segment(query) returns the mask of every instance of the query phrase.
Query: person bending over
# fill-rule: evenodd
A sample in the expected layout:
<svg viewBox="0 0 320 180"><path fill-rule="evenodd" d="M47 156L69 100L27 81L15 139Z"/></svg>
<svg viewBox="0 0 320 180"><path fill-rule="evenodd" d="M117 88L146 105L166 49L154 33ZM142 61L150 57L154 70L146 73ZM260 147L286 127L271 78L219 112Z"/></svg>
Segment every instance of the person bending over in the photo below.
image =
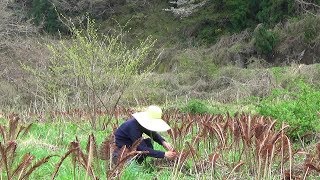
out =
<svg viewBox="0 0 320 180"><path fill-rule="evenodd" d="M173 159L176 157L176 153L172 145L164 140L164 138L160 136L157 132L162 132L171 129L165 121L161 119L162 115L162 110L157 106L149 106L146 111L136 113L132 114L133 117L122 124L118 128L115 132L115 141L116 147L113 153L113 162L115 163L117 160L119 155L119 151L124 145L129 148L131 147L134 142L141 138L143 133L149 136L150 138L143 139L141 143L137 146L137 151L148 151L148 153L139 155L136 157L137 162L141 164L145 159L146 157L163 158ZM154 150L153 146L151 142L151 138L156 142L164 147L167 151L165 152L157 150Z"/></svg>

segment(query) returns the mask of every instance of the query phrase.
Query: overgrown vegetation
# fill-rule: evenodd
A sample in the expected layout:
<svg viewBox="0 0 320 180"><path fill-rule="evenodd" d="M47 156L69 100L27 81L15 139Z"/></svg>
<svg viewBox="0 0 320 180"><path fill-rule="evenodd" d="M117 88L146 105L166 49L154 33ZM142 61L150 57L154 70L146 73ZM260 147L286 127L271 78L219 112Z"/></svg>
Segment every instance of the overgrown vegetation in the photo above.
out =
<svg viewBox="0 0 320 180"><path fill-rule="evenodd" d="M181 113L177 110L166 111L163 118L170 124L172 128L168 136L164 134L167 140L173 143L179 155L175 161L160 160L148 161L139 166L132 161L127 161L142 152L136 152L135 148L139 141L129 149L122 148L122 155L116 164L112 165L110 154L114 146L112 130L119 125L115 123L107 125L102 131L94 131L94 135L90 133L92 129L88 123L77 119L81 116L85 120L91 116L87 114L83 114L79 111L71 112L55 112L48 121L35 123L32 129L27 128L29 135L18 136L16 145L24 148L18 148L16 158L24 157L24 151L36 152L37 156L32 158L41 158L31 166L28 159L28 166L33 167L26 174L20 173L18 179L31 178L43 178L62 179L66 177L80 178L85 177L94 179L113 178L145 177L152 176L161 179L212 178L222 179L239 178L251 178L264 179L268 177L277 178L301 178L306 177L313 178L317 176L316 172L319 168L317 156L319 155L319 144L316 151L304 149L311 155L302 157L303 151L297 154L286 133L287 126L282 123L280 130L275 129L277 122L267 117L238 114L233 117L218 115ZM130 116L130 111L123 109L117 111L100 113L102 117L107 115L115 117L114 113L127 117ZM63 125L65 137L56 136L57 131ZM10 122L10 130L18 131L19 127ZM28 116L26 118L38 119L39 115ZM302 165L297 163L301 158L306 160ZM8 166L9 172L15 171L13 167ZM59 154L60 158L50 156L53 154ZM60 119L63 124L56 122L51 122ZM19 172L25 168L18 168ZM59 142L58 138L64 138ZM43 155L45 158L38 157Z"/></svg>
<svg viewBox="0 0 320 180"><path fill-rule="evenodd" d="M1 177L5 179L51 179L75 178L99 179L109 178L134 179L138 177L145 179L231 179L235 178L246 179L314 179L319 177L320 150L319 139L320 75L319 58L320 34L319 1L269 0L248 1L234 0L210 0L186 16L175 16L169 11L163 11L170 6L167 1L127 1L123 0L69 1L29 0L15 1L0 1L0 63L1 86L0 91L0 131ZM122 149L123 155L114 166L111 162L111 154L113 147L113 130L136 109L149 104L160 104L167 110L163 117L172 127L166 139L173 142L179 155L175 161L157 160L140 165L128 160L143 152L137 152L134 147ZM53 34L63 29L57 17L59 13L73 23L65 37L48 36L40 30ZM22 121L29 123L20 125L15 117L2 112L21 112ZM30 17L37 27L31 25L24 21ZM117 108L123 105L131 109Z"/></svg>
<svg viewBox="0 0 320 180"><path fill-rule="evenodd" d="M320 112L320 91L313 87L300 81L301 82L295 84L292 88L295 90L289 92L289 89L281 90L274 90L271 96L265 99L259 104L258 109L259 113L266 116L270 116L282 122L288 123L290 126L289 136L294 139L297 140L302 137L309 134L314 134L314 132L318 132L320 129L319 122L320 118L317 113Z"/></svg>
<svg viewBox="0 0 320 180"><path fill-rule="evenodd" d="M61 33L64 30L62 22L60 21L58 17L59 15L51 1L47 0L32 0L31 15L32 19L33 17L33 22L38 26L42 26L43 30L47 32L52 34L56 34L60 31Z"/></svg>
<svg viewBox="0 0 320 180"><path fill-rule="evenodd" d="M277 34L274 33L274 32L267 30L263 25L259 25L261 26L258 26L254 33L253 37L254 39L254 44L258 52L264 55L271 55L271 54L274 50L274 49L278 42L278 39Z"/></svg>
<svg viewBox="0 0 320 180"><path fill-rule="evenodd" d="M30 130L32 124L25 126L21 125L20 118L15 114L10 114L8 121L8 126L0 125L0 132L1 136L0 151L1 158L0 162L1 172L1 177L8 179L17 179L21 180L24 179L28 179L33 172L40 167L49 161L53 155L49 155L35 162L34 163L35 156L29 152L24 154L20 154L17 150L18 146L18 141L22 135L23 138ZM17 154L23 158L20 161Z"/></svg>
<svg viewBox="0 0 320 180"><path fill-rule="evenodd" d="M89 109L96 111L98 109L105 108L116 107L123 94L131 84L138 82L138 74L141 77L152 69L155 63L155 57L151 56L150 53L155 42L151 37L141 41L139 45L132 47L128 46L123 40L124 34L116 32L105 35L98 33L94 21L88 18L84 30L77 29L76 27L72 27L73 37L71 40L61 40L55 44L49 44L48 47L52 54L50 61L45 67L35 67L24 65L24 69L31 73L34 78L30 83L39 88L32 92L35 96L35 100L42 104L46 104L60 110L68 109L70 105L80 108L85 106ZM149 62L145 63L148 56Z"/></svg>
<svg viewBox="0 0 320 180"><path fill-rule="evenodd" d="M188 112L194 114L201 114L208 113L209 111L209 109L206 104L198 100L190 100L186 106L182 109L183 111Z"/></svg>

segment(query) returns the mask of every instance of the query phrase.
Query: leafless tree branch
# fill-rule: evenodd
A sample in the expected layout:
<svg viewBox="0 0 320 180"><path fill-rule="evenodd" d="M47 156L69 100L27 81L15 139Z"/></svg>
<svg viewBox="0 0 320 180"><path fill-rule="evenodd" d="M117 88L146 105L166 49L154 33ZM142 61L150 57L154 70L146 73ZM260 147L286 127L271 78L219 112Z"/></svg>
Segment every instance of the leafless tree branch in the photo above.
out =
<svg viewBox="0 0 320 180"><path fill-rule="evenodd" d="M315 0L295 0L296 3L298 7L298 9L300 9L305 12L309 14L314 16L318 16L320 11L320 6L313 1Z"/></svg>

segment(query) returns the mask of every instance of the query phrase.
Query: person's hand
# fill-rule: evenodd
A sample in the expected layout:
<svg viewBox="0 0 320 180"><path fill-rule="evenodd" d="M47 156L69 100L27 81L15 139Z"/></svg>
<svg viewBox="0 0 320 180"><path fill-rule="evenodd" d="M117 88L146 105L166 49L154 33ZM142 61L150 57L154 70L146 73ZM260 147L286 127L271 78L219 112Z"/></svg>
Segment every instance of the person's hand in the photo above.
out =
<svg viewBox="0 0 320 180"><path fill-rule="evenodd" d="M173 146L169 143L165 141L163 141L162 144L165 149L169 151L174 151L174 150Z"/></svg>
<svg viewBox="0 0 320 180"><path fill-rule="evenodd" d="M169 151L165 152L165 157L171 160L172 160L176 157L177 153L173 151Z"/></svg>

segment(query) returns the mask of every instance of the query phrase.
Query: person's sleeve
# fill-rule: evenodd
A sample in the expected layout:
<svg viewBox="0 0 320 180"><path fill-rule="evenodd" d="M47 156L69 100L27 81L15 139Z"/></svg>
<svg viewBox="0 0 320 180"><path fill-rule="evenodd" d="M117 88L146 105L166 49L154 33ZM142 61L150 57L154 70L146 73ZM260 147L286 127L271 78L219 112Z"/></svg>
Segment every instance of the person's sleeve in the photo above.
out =
<svg viewBox="0 0 320 180"><path fill-rule="evenodd" d="M158 158L164 158L164 156L165 152L156 150L153 149L148 147L146 143L143 141L142 141L137 148L138 151L149 151L148 156ZM132 128L129 132L129 136L133 143L139 139L140 137L138 131L139 133L139 130Z"/></svg>
<svg viewBox="0 0 320 180"><path fill-rule="evenodd" d="M156 158L164 158L165 152L156 150L153 149L148 147L144 141L143 140L137 148L138 151L146 151L150 152L148 154L148 156Z"/></svg>
<svg viewBox="0 0 320 180"><path fill-rule="evenodd" d="M144 128L143 131L145 134L146 134L156 142L160 145L162 145L162 142L166 140L158 133L153 131L151 131L149 130Z"/></svg>

